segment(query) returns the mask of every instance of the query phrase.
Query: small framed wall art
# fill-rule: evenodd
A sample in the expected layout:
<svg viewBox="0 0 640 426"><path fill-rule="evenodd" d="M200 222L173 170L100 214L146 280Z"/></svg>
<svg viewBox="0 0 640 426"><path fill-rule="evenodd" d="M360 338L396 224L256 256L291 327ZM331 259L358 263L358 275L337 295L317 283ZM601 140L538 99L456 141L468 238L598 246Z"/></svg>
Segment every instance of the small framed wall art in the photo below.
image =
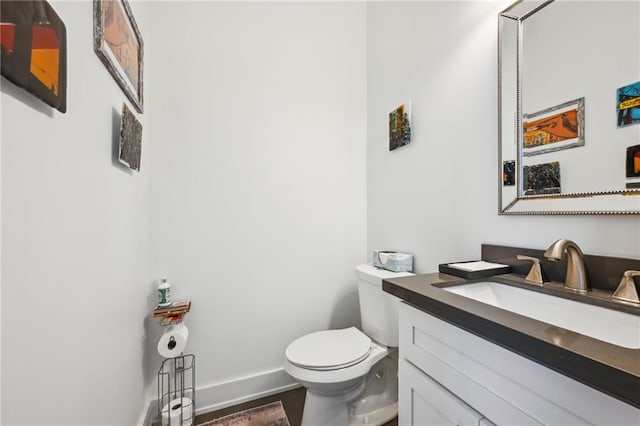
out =
<svg viewBox="0 0 640 426"><path fill-rule="evenodd" d="M626 177L631 178L640 177L640 145L635 145L627 148L626 155Z"/></svg>
<svg viewBox="0 0 640 426"><path fill-rule="evenodd" d="M509 161L503 161L503 186L515 186L515 160L511 160Z"/></svg>
<svg viewBox="0 0 640 426"><path fill-rule="evenodd" d="M412 131L411 126L411 101L406 104L403 104L398 107L389 114L389 151L392 151L402 146L409 144L411 140L411 135Z"/></svg>
<svg viewBox="0 0 640 426"><path fill-rule="evenodd" d="M94 0L94 50L139 113L143 113L143 40L127 0Z"/></svg>
<svg viewBox="0 0 640 426"><path fill-rule="evenodd" d="M617 127L620 128L635 124L640 124L640 81L617 89L616 98Z"/></svg>
<svg viewBox="0 0 640 426"><path fill-rule="evenodd" d="M43 0L23 1L9 1L1 0L0 5L0 40L1 52L0 56L1 72L8 80L39 98L47 104L63 113L66 111L67 60L66 41L66 26L48 2Z"/></svg>
<svg viewBox="0 0 640 426"><path fill-rule="evenodd" d="M539 164L523 167L524 193L525 196L538 195L561 194L560 166L559 162L555 161L549 163Z"/></svg>
<svg viewBox="0 0 640 426"><path fill-rule="evenodd" d="M140 171L142 132L142 126L135 116L125 104L123 104L121 122L121 127L119 145L119 162L136 171Z"/></svg>

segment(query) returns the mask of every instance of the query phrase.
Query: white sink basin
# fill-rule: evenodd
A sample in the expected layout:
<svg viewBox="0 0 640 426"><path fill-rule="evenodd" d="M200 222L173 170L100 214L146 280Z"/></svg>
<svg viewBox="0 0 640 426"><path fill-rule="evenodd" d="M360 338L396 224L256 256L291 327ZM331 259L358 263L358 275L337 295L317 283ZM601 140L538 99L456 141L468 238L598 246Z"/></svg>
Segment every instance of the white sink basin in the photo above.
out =
<svg viewBox="0 0 640 426"><path fill-rule="evenodd" d="M445 290L487 304L568 330L619 346L634 349L640 348L640 316L634 315L538 292L495 282L478 282L442 288Z"/></svg>

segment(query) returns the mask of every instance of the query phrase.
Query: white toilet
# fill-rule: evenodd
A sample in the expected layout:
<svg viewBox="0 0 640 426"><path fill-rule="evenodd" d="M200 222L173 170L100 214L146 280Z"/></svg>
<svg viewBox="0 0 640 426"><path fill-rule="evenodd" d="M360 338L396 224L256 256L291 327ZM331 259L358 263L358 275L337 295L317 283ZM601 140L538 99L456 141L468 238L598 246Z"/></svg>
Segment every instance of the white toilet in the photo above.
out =
<svg viewBox="0 0 640 426"><path fill-rule="evenodd" d="M364 333L354 327L338 330L329 330L312 333L299 338L288 346L285 353L285 370L299 383L307 388L302 426L382 425L397 415L397 356L398 336L398 299L382 290L382 279L413 275L407 272L399 273L378 269L370 265L359 265L356 270L362 326Z"/></svg>

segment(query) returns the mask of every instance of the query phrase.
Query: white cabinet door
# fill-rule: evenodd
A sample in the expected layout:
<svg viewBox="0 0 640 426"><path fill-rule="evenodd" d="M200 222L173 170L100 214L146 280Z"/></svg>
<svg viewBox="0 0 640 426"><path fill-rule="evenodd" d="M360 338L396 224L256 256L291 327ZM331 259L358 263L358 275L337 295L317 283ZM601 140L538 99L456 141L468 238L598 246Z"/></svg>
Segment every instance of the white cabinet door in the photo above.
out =
<svg viewBox="0 0 640 426"><path fill-rule="evenodd" d="M400 318L400 358L409 362L411 367L432 380L469 407L485 415L494 423L501 426L580 425L590 424L601 425L640 425L640 410L536 363L406 304L402 303L399 310ZM403 389L409 387L400 379L400 426L410 425L415 410L402 400L412 401L413 393ZM430 404L440 412L441 403ZM429 400L423 391L418 390L424 399ZM418 389L410 380L405 382Z"/></svg>
<svg viewBox="0 0 640 426"><path fill-rule="evenodd" d="M399 409L399 425L426 426L478 426L484 417L406 360L402 358L399 362L399 377L401 393L400 397L401 405Z"/></svg>

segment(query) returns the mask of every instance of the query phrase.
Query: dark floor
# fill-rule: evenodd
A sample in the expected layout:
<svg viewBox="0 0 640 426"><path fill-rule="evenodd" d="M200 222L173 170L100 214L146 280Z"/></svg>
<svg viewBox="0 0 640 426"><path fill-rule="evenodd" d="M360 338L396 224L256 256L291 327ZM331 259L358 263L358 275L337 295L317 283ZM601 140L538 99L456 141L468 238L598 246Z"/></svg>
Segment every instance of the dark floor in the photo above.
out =
<svg viewBox="0 0 640 426"><path fill-rule="evenodd" d="M276 394L240 404L200 415L196 416L195 423L196 425L243 410L259 406L281 400L291 426L300 426L301 422L306 392L305 388L301 387L292 390ZM397 417L383 426L398 426ZM329 426L339 426L337 425L326 425Z"/></svg>

